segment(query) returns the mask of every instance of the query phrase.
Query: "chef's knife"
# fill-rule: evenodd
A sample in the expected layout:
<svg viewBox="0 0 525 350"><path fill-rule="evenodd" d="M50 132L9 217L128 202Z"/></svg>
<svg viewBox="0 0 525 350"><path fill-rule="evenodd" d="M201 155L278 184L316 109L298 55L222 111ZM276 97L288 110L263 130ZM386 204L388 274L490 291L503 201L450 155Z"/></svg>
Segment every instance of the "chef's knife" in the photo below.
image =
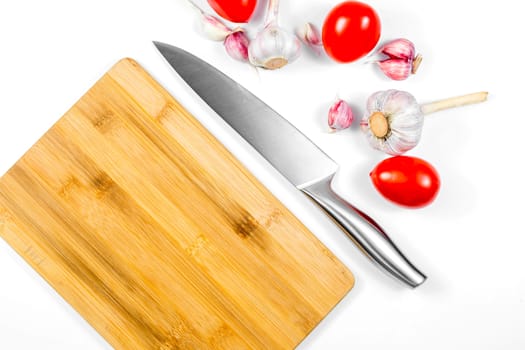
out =
<svg viewBox="0 0 525 350"><path fill-rule="evenodd" d="M331 188L332 179L338 169L338 165L305 136L280 115L243 87L212 66L182 49L164 43L154 42L155 46L174 69L205 102L262 155L297 188L308 196L336 221L344 231L371 260L375 262L388 273L412 287L416 287L425 281L426 277L408 261L375 221L337 195Z"/></svg>

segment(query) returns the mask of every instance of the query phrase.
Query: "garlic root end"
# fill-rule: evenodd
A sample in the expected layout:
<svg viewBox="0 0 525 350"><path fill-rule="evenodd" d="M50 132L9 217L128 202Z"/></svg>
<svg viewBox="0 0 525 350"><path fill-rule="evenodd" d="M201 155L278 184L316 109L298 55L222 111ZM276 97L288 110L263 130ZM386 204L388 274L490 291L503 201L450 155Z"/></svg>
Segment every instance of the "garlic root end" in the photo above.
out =
<svg viewBox="0 0 525 350"><path fill-rule="evenodd" d="M390 129L388 121L386 116L381 112L375 112L369 117L369 121L368 121L371 132L378 138L383 138L387 136L390 131Z"/></svg>
<svg viewBox="0 0 525 350"><path fill-rule="evenodd" d="M281 68L288 64L288 60L286 58L282 57L273 57L263 63L262 67L269 70L273 70Z"/></svg>
<svg viewBox="0 0 525 350"><path fill-rule="evenodd" d="M479 92L450 98L421 105L421 110L425 115L446 109L458 107L471 104L478 103L486 101L488 96L488 92Z"/></svg>
<svg viewBox="0 0 525 350"><path fill-rule="evenodd" d="M423 57L419 54L414 58L411 71L411 74L416 74L417 71L423 59Z"/></svg>

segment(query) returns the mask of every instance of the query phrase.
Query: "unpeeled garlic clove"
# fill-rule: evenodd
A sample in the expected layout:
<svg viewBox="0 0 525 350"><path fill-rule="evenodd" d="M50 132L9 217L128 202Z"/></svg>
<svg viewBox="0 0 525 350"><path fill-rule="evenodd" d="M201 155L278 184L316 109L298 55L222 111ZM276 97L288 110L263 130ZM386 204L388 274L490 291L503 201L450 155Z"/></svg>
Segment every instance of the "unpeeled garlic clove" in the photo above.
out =
<svg viewBox="0 0 525 350"><path fill-rule="evenodd" d="M203 33L208 39L216 41L221 41L225 40L227 36L229 36L232 32L232 30L222 23L220 20L213 16L205 14L204 13L201 17L200 25L201 23L201 29Z"/></svg>
<svg viewBox="0 0 525 350"><path fill-rule="evenodd" d="M238 28L229 35L228 35L224 41L224 45L227 52L231 57L235 59L243 62L248 61L248 47L250 42L246 34L242 29Z"/></svg>
<svg viewBox="0 0 525 350"><path fill-rule="evenodd" d="M322 40L321 35L318 29L314 25L310 23L306 23L304 26L300 27L297 31L297 35L301 40L304 43L314 51L318 55L320 55L322 51Z"/></svg>
<svg viewBox="0 0 525 350"><path fill-rule="evenodd" d="M385 75L393 80L397 80L398 81L407 79L412 73L412 64L406 60L400 59L387 59L382 61L376 62Z"/></svg>
<svg viewBox="0 0 525 350"><path fill-rule="evenodd" d="M379 52L388 56L392 58L396 58L408 60L413 60L415 56L415 47L413 43L407 39L396 39L387 43L380 48Z"/></svg>
<svg viewBox="0 0 525 350"><path fill-rule="evenodd" d="M352 110L348 103L341 99L337 99L335 103L330 107L328 114L328 124L331 130L336 131L345 129L351 126L354 118Z"/></svg>
<svg viewBox="0 0 525 350"><path fill-rule="evenodd" d="M218 18L205 12L196 4L192 0L187 0L190 5L196 10L199 16L199 24L202 34L211 40L218 41L224 41L228 35L230 35L233 31L228 27Z"/></svg>
<svg viewBox="0 0 525 350"><path fill-rule="evenodd" d="M397 39L387 43L380 48L378 52L384 55L388 56L388 58L383 60L377 61L378 65L385 75L394 80L406 80L411 74L415 74L422 61L422 55L416 55L415 47L413 43L406 39Z"/></svg>

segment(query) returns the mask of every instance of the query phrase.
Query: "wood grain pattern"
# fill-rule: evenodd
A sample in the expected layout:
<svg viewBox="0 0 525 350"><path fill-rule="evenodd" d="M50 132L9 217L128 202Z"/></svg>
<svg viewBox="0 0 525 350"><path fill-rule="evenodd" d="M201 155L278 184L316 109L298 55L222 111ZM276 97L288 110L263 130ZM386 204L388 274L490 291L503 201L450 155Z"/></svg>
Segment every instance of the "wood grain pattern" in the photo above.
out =
<svg viewBox="0 0 525 350"><path fill-rule="evenodd" d="M0 235L70 303L115 349L290 349L295 347L353 286L353 275L201 125L133 60L125 59L118 63L91 89L0 179Z"/></svg>

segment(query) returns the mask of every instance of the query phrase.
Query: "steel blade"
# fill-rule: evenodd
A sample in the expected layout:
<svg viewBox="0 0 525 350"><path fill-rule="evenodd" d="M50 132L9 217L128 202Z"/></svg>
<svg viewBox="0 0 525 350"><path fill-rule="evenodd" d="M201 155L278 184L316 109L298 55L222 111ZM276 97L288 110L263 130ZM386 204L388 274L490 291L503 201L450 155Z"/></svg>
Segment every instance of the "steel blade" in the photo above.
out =
<svg viewBox="0 0 525 350"><path fill-rule="evenodd" d="M338 167L336 163L330 158L302 133L270 107L246 89L209 64L189 53L179 48L164 43L154 42L156 47L172 67L195 92L223 119L247 141L282 174L297 187L301 188L325 178L335 173Z"/></svg>

